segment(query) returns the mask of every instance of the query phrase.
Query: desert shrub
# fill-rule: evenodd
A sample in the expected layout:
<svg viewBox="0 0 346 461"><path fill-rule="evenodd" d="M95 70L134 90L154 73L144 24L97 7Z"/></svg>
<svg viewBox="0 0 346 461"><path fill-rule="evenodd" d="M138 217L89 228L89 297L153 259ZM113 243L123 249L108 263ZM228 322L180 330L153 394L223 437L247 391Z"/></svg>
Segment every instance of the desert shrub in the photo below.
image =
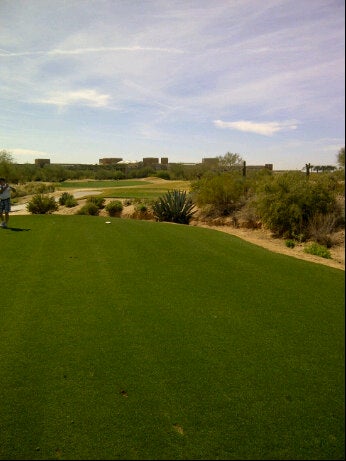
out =
<svg viewBox="0 0 346 461"><path fill-rule="evenodd" d="M54 192L56 187L52 184L40 183L32 182L24 186L27 192L27 194L33 194L38 193L42 194Z"/></svg>
<svg viewBox="0 0 346 461"><path fill-rule="evenodd" d="M112 217L119 216L123 210L123 205L121 201L117 200L114 200L110 202L105 206L105 210L107 211L108 215Z"/></svg>
<svg viewBox="0 0 346 461"><path fill-rule="evenodd" d="M325 215L321 214L317 214L312 217L309 222L309 234L312 240L316 242L329 248L333 245L333 233L337 229L339 221L338 216L334 213L332 214L330 213Z"/></svg>
<svg viewBox="0 0 346 461"><path fill-rule="evenodd" d="M247 181L238 171L218 174L206 174L201 179L194 181L191 185L194 200L199 207L211 207L216 215L226 216L238 209L244 204L247 190Z"/></svg>
<svg viewBox="0 0 346 461"><path fill-rule="evenodd" d="M171 179L170 176L169 172L164 170L160 170L162 171L158 171L156 174L157 177L162 179L169 180Z"/></svg>
<svg viewBox="0 0 346 461"><path fill-rule="evenodd" d="M65 205L66 207L70 208L74 207L78 205L78 201L72 196L70 197L66 200Z"/></svg>
<svg viewBox="0 0 346 461"><path fill-rule="evenodd" d="M108 170L105 168L100 168L99 170L95 171L94 178L95 179L102 180L106 179L113 180L117 180L124 179L126 175L122 172L118 170Z"/></svg>
<svg viewBox="0 0 346 461"><path fill-rule="evenodd" d="M323 257L321 258L331 259L331 254L329 250L323 245L321 245L315 242L312 242L312 243L308 245L304 248L304 252L307 253L318 256Z"/></svg>
<svg viewBox="0 0 346 461"><path fill-rule="evenodd" d="M73 207L77 205L78 203L76 199L75 199L73 195L67 192L64 192L59 199L59 204L68 207Z"/></svg>
<svg viewBox="0 0 346 461"><path fill-rule="evenodd" d="M105 206L105 200L103 197L97 196L89 196L86 201L88 203L92 203L96 205L99 209L103 209Z"/></svg>
<svg viewBox="0 0 346 461"><path fill-rule="evenodd" d="M154 217L159 221L173 222L183 224L189 224L190 221L195 211L193 210L194 206L191 196L185 192L187 191L173 190L167 192L164 196L160 197L154 202L152 206Z"/></svg>
<svg viewBox="0 0 346 461"><path fill-rule="evenodd" d="M155 175L156 171L156 170L149 166L148 167L144 167L139 169L129 169L131 170L127 173L127 177L130 178L143 178Z"/></svg>
<svg viewBox="0 0 346 461"><path fill-rule="evenodd" d="M152 204L149 203L151 202L140 202L135 205L135 209L133 214L132 217L136 219L147 220L154 219L154 215L152 209Z"/></svg>
<svg viewBox="0 0 346 461"><path fill-rule="evenodd" d="M53 197L43 194L35 194L32 198L27 205L27 209L30 213L35 214L48 214L54 211L58 210L59 206Z"/></svg>
<svg viewBox="0 0 346 461"><path fill-rule="evenodd" d="M12 196L17 197L22 197L27 195L42 194L47 194L55 191L55 187L53 184L49 184L33 182L29 182L29 183L19 185L16 187L16 191L14 195Z"/></svg>
<svg viewBox="0 0 346 461"><path fill-rule="evenodd" d="M148 207L147 205L143 203L140 203L135 206L135 211L137 211L139 213L146 213L148 211Z"/></svg>
<svg viewBox="0 0 346 461"><path fill-rule="evenodd" d="M209 221L218 217L219 217L219 213L210 203L209 205L207 204L200 208L199 211L198 215L200 220L205 221Z"/></svg>
<svg viewBox="0 0 346 461"><path fill-rule="evenodd" d="M28 194L24 193L23 192L20 187L16 186L14 189L12 186L11 193L11 202L14 203L18 201L13 199L19 199L17 198L22 197Z"/></svg>
<svg viewBox="0 0 346 461"><path fill-rule="evenodd" d="M296 240L303 241L308 240L310 230L309 227L310 221L313 216L319 214L326 215L329 213L341 214L336 201L336 191L334 181L328 181L326 178L311 180L306 175L295 172L290 172L282 174L274 175L270 177L266 181L262 183L255 196L251 199L254 204L262 222L278 237L292 238Z"/></svg>
<svg viewBox="0 0 346 461"><path fill-rule="evenodd" d="M78 215L91 215L95 216L99 215L100 209L95 203L91 202L87 202L77 212Z"/></svg>
<svg viewBox="0 0 346 461"><path fill-rule="evenodd" d="M50 193L55 191L55 186L52 184L48 184L40 183L42 184L37 184L34 186L34 190L37 189L35 190L39 193Z"/></svg>
<svg viewBox="0 0 346 461"><path fill-rule="evenodd" d="M256 229L261 227L261 223L260 218L253 203L249 201L239 210L233 214L233 224L237 227L244 227L250 229Z"/></svg>
<svg viewBox="0 0 346 461"><path fill-rule="evenodd" d="M285 245L289 248L293 248L295 247L295 243L294 240L290 239L288 239L285 241Z"/></svg>

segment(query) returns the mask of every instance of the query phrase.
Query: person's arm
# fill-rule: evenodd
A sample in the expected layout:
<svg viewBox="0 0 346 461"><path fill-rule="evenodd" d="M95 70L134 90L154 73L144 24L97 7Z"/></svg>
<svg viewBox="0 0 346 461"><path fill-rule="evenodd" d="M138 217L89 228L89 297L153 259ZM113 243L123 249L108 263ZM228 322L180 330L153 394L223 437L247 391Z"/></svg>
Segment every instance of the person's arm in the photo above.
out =
<svg viewBox="0 0 346 461"><path fill-rule="evenodd" d="M0 194L1 194L10 187L7 183L0 186L1 187L0 190Z"/></svg>

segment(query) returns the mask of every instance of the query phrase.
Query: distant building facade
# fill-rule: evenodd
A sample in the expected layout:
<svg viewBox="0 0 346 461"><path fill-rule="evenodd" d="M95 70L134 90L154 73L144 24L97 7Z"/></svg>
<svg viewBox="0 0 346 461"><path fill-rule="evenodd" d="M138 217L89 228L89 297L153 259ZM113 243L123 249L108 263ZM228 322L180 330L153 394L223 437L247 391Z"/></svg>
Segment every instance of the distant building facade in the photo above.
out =
<svg viewBox="0 0 346 461"><path fill-rule="evenodd" d="M169 162L168 157L161 157L160 159L157 157L144 157L142 161L142 166L145 167L150 167L157 170L167 169Z"/></svg>
<svg viewBox="0 0 346 461"><path fill-rule="evenodd" d="M182 162L170 163L168 157L145 157L140 161L125 161L120 157L104 157L99 159L99 165L117 165L121 168L132 169L136 168L149 167L156 170L166 170L173 166L178 164L191 167L198 165L202 165L208 168L214 169L218 167L219 157L208 157L202 158L202 163L186 163ZM242 165L238 167L243 169L244 176L248 170L258 170L265 169L273 171L273 164L255 165L247 165L244 160ZM42 167L51 164L51 160L47 158L45 159L41 158L39 159L35 159L35 165ZM91 164L65 164L59 163L52 165L57 165L69 167L78 167L90 165Z"/></svg>
<svg viewBox="0 0 346 461"><path fill-rule="evenodd" d="M50 159L35 159L35 165L41 166L42 167L47 164L50 164Z"/></svg>
<svg viewBox="0 0 346 461"><path fill-rule="evenodd" d="M256 170L267 169L271 171L273 171L273 164L267 164L263 165L243 165L246 166L246 169L251 170Z"/></svg>
<svg viewBox="0 0 346 461"><path fill-rule="evenodd" d="M102 165L113 165L118 163L124 159L120 158L100 158L99 160L99 164Z"/></svg>
<svg viewBox="0 0 346 461"><path fill-rule="evenodd" d="M159 158L153 157L145 157L147 158L143 158L143 165L144 167L149 166L151 166L159 164Z"/></svg>
<svg viewBox="0 0 346 461"><path fill-rule="evenodd" d="M202 164L210 167L214 167L218 165L219 159L217 157L214 157L210 158L202 158Z"/></svg>

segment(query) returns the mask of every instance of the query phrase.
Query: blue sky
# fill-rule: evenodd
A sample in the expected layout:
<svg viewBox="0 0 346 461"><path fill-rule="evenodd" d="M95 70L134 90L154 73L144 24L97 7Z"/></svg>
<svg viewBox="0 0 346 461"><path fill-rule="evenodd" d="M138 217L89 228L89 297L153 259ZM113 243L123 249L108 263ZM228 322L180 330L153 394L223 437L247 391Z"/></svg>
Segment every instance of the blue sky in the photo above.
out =
<svg viewBox="0 0 346 461"><path fill-rule="evenodd" d="M345 0L0 0L0 148L10 151L17 163L33 162L35 158L50 158L52 163L97 163L101 157L121 157L125 160L141 160L144 156L168 157L170 162L200 162L202 158L220 156L228 152L237 153L249 164L273 163L275 169L301 169L309 162L314 165L336 165L338 152L345 142Z"/></svg>

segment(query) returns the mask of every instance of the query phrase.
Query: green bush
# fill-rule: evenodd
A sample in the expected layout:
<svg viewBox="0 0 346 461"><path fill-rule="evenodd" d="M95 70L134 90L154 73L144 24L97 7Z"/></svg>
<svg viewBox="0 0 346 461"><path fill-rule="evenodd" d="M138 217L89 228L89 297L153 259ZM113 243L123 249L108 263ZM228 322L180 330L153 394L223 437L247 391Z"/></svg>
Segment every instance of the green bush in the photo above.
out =
<svg viewBox="0 0 346 461"><path fill-rule="evenodd" d="M191 196L187 195L186 191L172 190L173 191L168 191L165 195L161 197L156 201L152 205L154 217L159 221L173 222L181 224L189 224L190 221L195 211L193 210L194 206Z"/></svg>
<svg viewBox="0 0 346 461"><path fill-rule="evenodd" d="M35 194L32 198L27 205L27 209L30 213L35 214L46 214L58 210L59 206L53 197L43 194Z"/></svg>
<svg viewBox="0 0 346 461"><path fill-rule="evenodd" d="M291 239L289 239L285 241L285 245L289 248L294 248L295 246L295 242Z"/></svg>
<svg viewBox="0 0 346 461"><path fill-rule="evenodd" d="M77 214L80 215L91 215L95 216L99 215L100 209L95 203L91 202L87 202L84 206L82 206L80 210L78 210Z"/></svg>
<svg viewBox="0 0 346 461"><path fill-rule="evenodd" d="M140 202L135 205L135 210L132 216L135 219L148 220L155 219L155 217L152 210L152 203L148 201L143 201L145 202Z"/></svg>
<svg viewBox="0 0 346 461"><path fill-rule="evenodd" d="M73 195L67 192L64 192L59 199L59 204L68 207L73 207L77 205L78 203L76 199L75 199Z"/></svg>
<svg viewBox="0 0 346 461"><path fill-rule="evenodd" d="M116 200L109 202L105 207L106 212L107 210L108 215L112 217L119 216L123 210L123 206L122 202L118 200Z"/></svg>
<svg viewBox="0 0 346 461"><path fill-rule="evenodd" d="M157 177L162 179L169 180L171 179L170 176L169 172L164 170L160 170L162 171L158 171L156 175Z"/></svg>
<svg viewBox="0 0 346 461"><path fill-rule="evenodd" d="M318 214L325 215L331 213L340 214L336 199L336 188L335 181L330 180L326 177L317 178L312 180L303 173L295 172L289 172L270 176L261 184L254 198L252 199L261 220L276 236L281 237L290 238L301 241L307 240L310 236L310 230L309 228L312 217Z"/></svg>
<svg viewBox="0 0 346 461"><path fill-rule="evenodd" d="M308 245L304 248L304 252L310 254L322 257L322 258L331 259L331 255L330 251L326 247L315 242L312 242L312 243Z"/></svg>
<svg viewBox="0 0 346 461"><path fill-rule="evenodd" d="M135 206L135 211L137 211L139 213L146 213L148 210L148 206L143 203L140 203Z"/></svg>
<svg viewBox="0 0 346 461"><path fill-rule="evenodd" d="M200 179L195 181L191 184L194 199L197 205L203 208L203 207L212 208L216 216L226 216L238 209L244 204L247 190L247 181L238 171L219 174L206 174Z"/></svg>
<svg viewBox="0 0 346 461"><path fill-rule="evenodd" d="M92 203L96 205L99 209L103 209L105 206L105 200L103 197L97 196L89 196L86 201L88 203Z"/></svg>
<svg viewBox="0 0 346 461"><path fill-rule="evenodd" d="M73 197L68 198L65 203L65 206L69 208L70 208L74 207L78 205L78 201L72 196Z"/></svg>

